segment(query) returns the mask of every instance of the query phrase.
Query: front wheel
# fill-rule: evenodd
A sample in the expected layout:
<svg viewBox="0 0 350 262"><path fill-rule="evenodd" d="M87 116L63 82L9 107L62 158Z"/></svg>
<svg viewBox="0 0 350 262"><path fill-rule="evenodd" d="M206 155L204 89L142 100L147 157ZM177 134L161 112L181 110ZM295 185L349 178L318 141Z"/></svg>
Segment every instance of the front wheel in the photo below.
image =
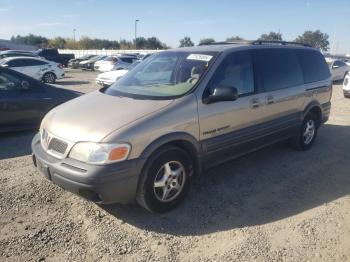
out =
<svg viewBox="0 0 350 262"><path fill-rule="evenodd" d="M56 81L56 75L54 73L50 72L44 74L42 79L44 83L54 84Z"/></svg>
<svg viewBox="0 0 350 262"><path fill-rule="evenodd" d="M301 127L297 135L293 138L292 143L293 147L299 150L307 150L311 148L316 138L317 134L318 124L316 116L312 113L309 113L305 118L302 123Z"/></svg>
<svg viewBox="0 0 350 262"><path fill-rule="evenodd" d="M139 204L150 211L160 213L168 211L176 207L182 201L189 189L192 180L193 166L191 159L185 151L175 146L166 146L154 154L147 163L140 180L136 199Z"/></svg>

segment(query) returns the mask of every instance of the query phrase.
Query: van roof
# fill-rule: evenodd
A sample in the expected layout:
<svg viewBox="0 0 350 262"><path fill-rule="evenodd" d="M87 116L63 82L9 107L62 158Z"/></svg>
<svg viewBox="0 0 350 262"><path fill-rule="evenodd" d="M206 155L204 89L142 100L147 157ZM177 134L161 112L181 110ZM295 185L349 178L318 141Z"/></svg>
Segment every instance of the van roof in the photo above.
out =
<svg viewBox="0 0 350 262"><path fill-rule="evenodd" d="M256 47L260 46L269 47L273 46L298 48L302 48L313 49L310 45L302 43L295 42L277 41L276 41L275 41L253 40L255 41L244 41L222 42L215 42L208 44L198 45L200 46L185 47L173 49L174 51L197 52L211 51L216 52L221 52L230 49L232 49L245 46L252 46Z"/></svg>

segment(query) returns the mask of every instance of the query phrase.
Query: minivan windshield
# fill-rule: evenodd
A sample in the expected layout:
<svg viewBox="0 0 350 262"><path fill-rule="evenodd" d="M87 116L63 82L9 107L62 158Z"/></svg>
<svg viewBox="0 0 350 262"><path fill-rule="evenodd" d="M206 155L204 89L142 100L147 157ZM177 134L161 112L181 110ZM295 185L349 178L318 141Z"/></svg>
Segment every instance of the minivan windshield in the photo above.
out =
<svg viewBox="0 0 350 262"><path fill-rule="evenodd" d="M106 94L120 96L126 96L136 98L166 98L183 95L189 91L195 85L212 62L217 54L217 52L193 52L195 53L177 51L179 52L172 51L168 52L164 51L156 54L143 61L127 73L126 75L104 91Z"/></svg>

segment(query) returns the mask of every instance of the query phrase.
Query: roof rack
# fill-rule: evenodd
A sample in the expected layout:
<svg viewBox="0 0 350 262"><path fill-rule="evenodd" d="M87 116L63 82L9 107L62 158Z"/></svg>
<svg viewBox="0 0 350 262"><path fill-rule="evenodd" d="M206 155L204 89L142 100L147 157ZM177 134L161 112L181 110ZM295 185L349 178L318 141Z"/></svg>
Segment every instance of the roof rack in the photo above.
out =
<svg viewBox="0 0 350 262"><path fill-rule="evenodd" d="M271 40L273 41L269 40L256 40L252 42L252 44L256 44L260 45L267 44L272 44L289 45L298 45L308 47L312 47L311 45L303 43L290 41L291 42L287 41L277 41Z"/></svg>
<svg viewBox="0 0 350 262"><path fill-rule="evenodd" d="M245 40L241 40L243 41L237 40L239 41L215 42L211 43L207 43L199 44L200 46L203 45L214 45L241 44L260 45L268 44L287 45L296 45L308 47L312 47L311 45L297 42L280 41L266 40L250 40L252 41Z"/></svg>

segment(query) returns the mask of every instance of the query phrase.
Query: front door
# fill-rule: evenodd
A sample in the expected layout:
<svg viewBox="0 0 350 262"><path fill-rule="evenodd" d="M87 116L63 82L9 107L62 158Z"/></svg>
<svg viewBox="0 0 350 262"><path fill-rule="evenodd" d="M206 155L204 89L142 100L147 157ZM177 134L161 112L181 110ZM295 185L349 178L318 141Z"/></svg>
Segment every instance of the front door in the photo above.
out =
<svg viewBox="0 0 350 262"><path fill-rule="evenodd" d="M220 88L220 86L230 86L234 87L238 90L239 98L234 101L219 102L208 104L204 104L201 97L198 102L198 108L200 128L200 138L202 142L203 151L210 161L206 161L209 166L217 164L237 155L242 154L245 149L242 142L248 142L255 139L257 134L255 127L264 121L263 112L263 97L258 91L254 82L254 74L252 58L250 51L238 51L230 54L223 60L217 69L204 92L211 92L216 88Z"/></svg>

